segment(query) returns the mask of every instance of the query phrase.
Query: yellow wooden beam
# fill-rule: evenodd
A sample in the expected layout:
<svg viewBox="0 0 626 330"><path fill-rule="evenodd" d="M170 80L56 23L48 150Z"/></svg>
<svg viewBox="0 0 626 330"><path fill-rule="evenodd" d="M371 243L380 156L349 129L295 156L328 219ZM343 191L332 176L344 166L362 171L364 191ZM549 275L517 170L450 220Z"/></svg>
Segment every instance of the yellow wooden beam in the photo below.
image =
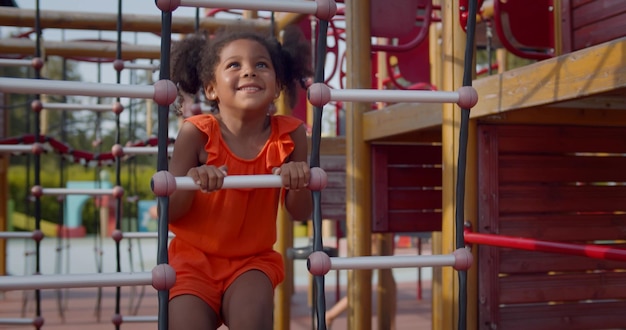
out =
<svg viewBox="0 0 626 330"><path fill-rule="evenodd" d="M273 330L289 330L291 315L291 301L294 291L294 267L293 260L287 257L289 249L293 248L294 238L294 227L292 219L290 215L283 204L278 209L277 220L277 239L273 249L280 252L283 257L285 276L284 281L278 285L275 291L275 303L274 310L275 320ZM293 114L283 93L276 103L277 107L277 113L281 115L289 115ZM256 17L257 12L247 12L248 17Z"/></svg>
<svg viewBox="0 0 626 330"><path fill-rule="evenodd" d="M371 166L369 145L364 141L363 120L363 114L371 109L370 103L348 103L346 114L346 203L347 243L349 256L364 256L371 255ZM350 89L367 88L371 87L371 64L370 51L371 47L370 18L370 0L346 0L346 48L350 50L346 55L346 86ZM348 329L363 330L370 329L372 318L372 270L349 270L347 294L349 307L348 318Z"/></svg>
<svg viewBox="0 0 626 330"><path fill-rule="evenodd" d="M510 111L500 114L483 117L480 119L480 123L506 124L535 124L558 125L578 125L583 126L587 125L596 126L622 126L626 121L626 111L615 109L581 109L575 108L537 107L532 108Z"/></svg>
<svg viewBox="0 0 626 330"><path fill-rule="evenodd" d="M499 74L478 79L473 82L479 97L477 105L472 109L471 116L475 118L493 114L501 113L512 110L537 106L597 95L617 89L626 87L626 65L623 60L626 56L626 38L621 38L606 43L535 63Z"/></svg>
<svg viewBox="0 0 626 330"><path fill-rule="evenodd" d="M448 254L454 252L456 231L455 216L458 203L456 197L456 187L458 171L459 131L461 116L458 106L449 103L443 105L442 132L442 162L443 166L442 197L442 227L440 245L442 254ZM442 29L443 73L442 90L456 90L462 85L464 65L465 41L465 34L459 23L459 16L460 0L442 2ZM438 278L433 278L433 292L441 293L437 300L433 300L434 310L440 311L441 315L433 315L433 329L447 330L455 328L458 321L458 274L451 267L445 267L440 270Z"/></svg>
<svg viewBox="0 0 626 330"><path fill-rule="evenodd" d="M50 28L117 31L117 14L103 13L94 13L40 10L40 25L42 29ZM154 15L123 14L122 31L161 33L161 15ZM0 26L35 27L35 10L4 7L0 12ZM261 29L269 29L271 23L266 20L239 20L204 17L199 20L199 26L200 30L214 31L219 28L227 26L240 26L244 25ZM173 15L172 20L172 32L185 34L195 32L196 17Z"/></svg>
<svg viewBox="0 0 626 330"><path fill-rule="evenodd" d="M345 156L346 152L346 140L345 136L339 136L337 137L322 137L320 143L320 155L340 155ZM311 141L311 137L308 137L308 141L309 153L312 145Z"/></svg>
<svg viewBox="0 0 626 330"><path fill-rule="evenodd" d="M623 60L626 56L626 38L621 38L606 43L549 59L494 75L473 80L473 86L477 91L479 98L477 105L471 110L471 118L478 118L491 115L500 115L509 111L558 103L581 98L598 97L603 98L602 94L620 89L626 89L626 65ZM363 121L366 141L382 140L388 137L413 131L417 131L442 125L443 119L439 112L430 105L397 104L375 112L365 114ZM594 103L592 99L580 103L581 108ZM441 90L455 90L443 88Z"/></svg>
<svg viewBox="0 0 626 330"><path fill-rule="evenodd" d="M374 141L379 140L409 132L441 126L442 120L442 105L429 103L417 104L411 104L404 103L392 105L380 110L366 112L363 116L363 125L364 139L367 141Z"/></svg>
<svg viewBox="0 0 626 330"><path fill-rule="evenodd" d="M63 42L55 41L43 41L42 44L46 56L75 57L83 57L115 59L117 47L116 43L110 42L74 41L67 41ZM136 45L122 44L122 59L126 60L145 59L160 59L160 45ZM8 54L23 55L27 56L35 54L35 41L27 39L0 39L0 54Z"/></svg>

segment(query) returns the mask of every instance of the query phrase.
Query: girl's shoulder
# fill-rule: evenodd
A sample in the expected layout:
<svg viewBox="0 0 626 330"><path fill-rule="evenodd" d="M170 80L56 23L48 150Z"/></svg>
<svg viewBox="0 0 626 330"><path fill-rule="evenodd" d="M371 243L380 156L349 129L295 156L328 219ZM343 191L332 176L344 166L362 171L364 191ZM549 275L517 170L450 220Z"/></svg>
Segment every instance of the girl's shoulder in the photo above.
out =
<svg viewBox="0 0 626 330"><path fill-rule="evenodd" d="M205 113L203 114L199 114L188 117L184 119L184 121L188 121L194 123L194 124L199 123L207 122L216 121L216 119L213 114Z"/></svg>
<svg viewBox="0 0 626 330"><path fill-rule="evenodd" d="M300 119L292 116L286 115L272 115L272 119L278 129L282 132L291 132L299 127L305 123Z"/></svg>
<svg viewBox="0 0 626 330"><path fill-rule="evenodd" d="M216 118L211 114L198 114L185 119L185 122L189 122L195 126L200 130L204 132L212 130L218 123Z"/></svg>

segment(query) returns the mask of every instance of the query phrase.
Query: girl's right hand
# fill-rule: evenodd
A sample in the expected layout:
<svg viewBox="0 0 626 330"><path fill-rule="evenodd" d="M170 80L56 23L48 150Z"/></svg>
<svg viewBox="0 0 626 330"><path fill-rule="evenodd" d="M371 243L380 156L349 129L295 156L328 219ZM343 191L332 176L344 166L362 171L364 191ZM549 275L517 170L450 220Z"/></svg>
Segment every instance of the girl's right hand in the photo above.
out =
<svg viewBox="0 0 626 330"><path fill-rule="evenodd" d="M192 178L192 179L200 188L202 192L206 193L221 189L224 179L227 175L227 167L223 165L224 166L217 167L213 165L200 165L202 166L195 167L188 170L187 176Z"/></svg>

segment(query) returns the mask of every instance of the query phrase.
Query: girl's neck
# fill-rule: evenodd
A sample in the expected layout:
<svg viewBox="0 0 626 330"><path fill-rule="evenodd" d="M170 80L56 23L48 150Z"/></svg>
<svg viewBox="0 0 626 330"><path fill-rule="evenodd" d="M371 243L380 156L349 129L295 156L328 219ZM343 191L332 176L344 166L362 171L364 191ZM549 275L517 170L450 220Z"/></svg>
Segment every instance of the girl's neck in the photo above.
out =
<svg viewBox="0 0 626 330"><path fill-rule="evenodd" d="M223 130L227 131L234 136L245 137L255 137L265 132L269 126L270 122L270 117L266 115L261 116L259 115L250 115L245 117L229 116L225 116L219 112L216 116Z"/></svg>
<svg viewBox="0 0 626 330"><path fill-rule="evenodd" d="M240 117L222 116L218 114L216 117L219 123L222 138L232 153L243 159L253 159L258 156L265 145L271 133L270 122L271 118L267 116L247 118L243 121Z"/></svg>

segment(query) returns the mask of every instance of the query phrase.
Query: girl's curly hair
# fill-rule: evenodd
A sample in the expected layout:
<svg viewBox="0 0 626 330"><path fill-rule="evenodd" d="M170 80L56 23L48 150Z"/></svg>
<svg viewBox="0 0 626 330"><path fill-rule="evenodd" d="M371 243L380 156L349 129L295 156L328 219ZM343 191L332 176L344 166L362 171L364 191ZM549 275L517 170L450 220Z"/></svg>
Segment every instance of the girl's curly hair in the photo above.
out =
<svg viewBox="0 0 626 330"><path fill-rule="evenodd" d="M282 45L275 37L247 28L232 28L219 30L211 39L203 33L196 33L176 43L173 47L171 69L171 79L183 92L194 95L202 88L215 80L215 69L220 60L220 53L225 46L234 41L244 39L256 41L267 49L276 73L277 81L285 92L290 107L294 107L297 100L298 88L305 88L304 81L312 75L311 64L311 47L309 43L304 37L302 32L296 25L290 25L283 30L282 39ZM211 107L217 109L217 101L207 101Z"/></svg>
<svg viewBox="0 0 626 330"><path fill-rule="evenodd" d="M191 97L195 97L202 86L202 82L199 73L200 69L199 64L208 39L206 33L202 32L198 32L173 43L170 60L170 79L177 85L179 93L178 101L175 108L178 115L182 115L181 111L183 100L183 92Z"/></svg>

